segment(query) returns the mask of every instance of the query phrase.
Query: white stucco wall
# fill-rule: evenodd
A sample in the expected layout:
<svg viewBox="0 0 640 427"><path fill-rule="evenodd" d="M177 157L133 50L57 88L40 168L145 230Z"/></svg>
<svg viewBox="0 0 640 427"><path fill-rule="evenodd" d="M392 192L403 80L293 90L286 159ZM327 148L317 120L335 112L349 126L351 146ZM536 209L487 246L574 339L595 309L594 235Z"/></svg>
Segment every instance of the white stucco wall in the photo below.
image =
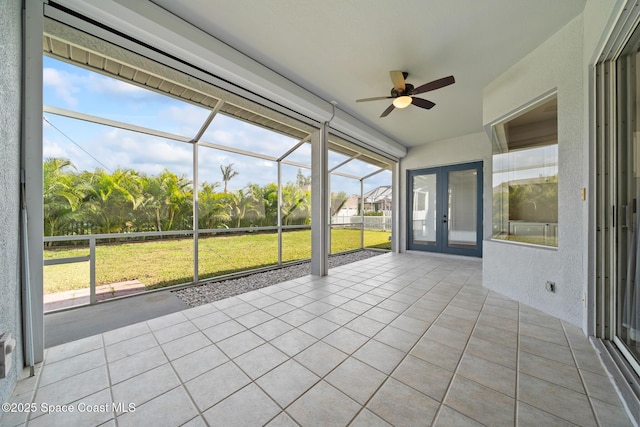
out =
<svg viewBox="0 0 640 427"><path fill-rule="evenodd" d="M487 287L579 326L588 333L588 311L593 309L594 293L589 291L590 266L594 261L589 255L589 248L594 244L589 239L589 207L592 202L593 188L589 187L592 177L590 150L590 110L593 100L591 79L591 70L625 0L589 0L582 14L486 87L484 91L483 122L486 126L504 117L545 93L557 88L558 100L559 179L559 245L557 250L492 241L488 237L484 244L483 283ZM556 282L556 293L550 293L544 289L547 279ZM485 204L485 218L491 218L491 204ZM587 201L581 199L581 188L587 188Z"/></svg>
<svg viewBox="0 0 640 427"><path fill-rule="evenodd" d="M485 133L481 132L435 142L422 146L409 149L406 157L401 160L400 167L400 222L400 252L406 251L407 245L407 170L418 169L479 161L483 161L484 167L484 203L491 203L491 185L490 176L491 168L487 169L491 161L491 146L490 141ZM484 234L491 232L491 224L484 220Z"/></svg>
<svg viewBox="0 0 640 427"><path fill-rule="evenodd" d="M491 240L489 235L484 245L483 280L484 286L582 327L584 314L583 303L587 279L583 258L586 242L583 225L587 219L587 205L581 198L581 189L586 186L583 172L584 156L588 155L588 145L584 134L583 69L583 15L574 20L485 88L483 103L483 121L485 125L498 121L544 94L557 88L558 108L558 160L559 164L558 191L559 204L558 221L558 249L550 249ZM556 293L547 292L544 283L549 280L556 283ZM491 204L485 204L485 218L491 218Z"/></svg>
<svg viewBox="0 0 640 427"><path fill-rule="evenodd" d="M559 245L556 250L487 240L484 246L484 267L483 282L485 286L586 329L587 303L593 297L588 293L589 269L589 201L581 200L581 188L589 189L590 166L589 151L590 64L597 58L596 52L607 36L606 30L613 22L613 12L621 2L614 0L594 0L588 2L583 13L484 89L483 124L488 125L510 114L543 94L556 89L558 98L559 186ZM556 283L556 293L547 292L544 285L548 279ZM491 205L487 204L484 218L491 218Z"/></svg>
<svg viewBox="0 0 640 427"><path fill-rule="evenodd" d="M23 366L21 333L20 284L19 262L20 258L19 231L19 172L20 156L21 66L21 2L16 0L0 1L0 50L2 57L0 64L0 235L0 333L10 333L19 340L16 350L13 354L13 366L6 379L0 379L0 402L5 402L11 394L16 383L17 376Z"/></svg>

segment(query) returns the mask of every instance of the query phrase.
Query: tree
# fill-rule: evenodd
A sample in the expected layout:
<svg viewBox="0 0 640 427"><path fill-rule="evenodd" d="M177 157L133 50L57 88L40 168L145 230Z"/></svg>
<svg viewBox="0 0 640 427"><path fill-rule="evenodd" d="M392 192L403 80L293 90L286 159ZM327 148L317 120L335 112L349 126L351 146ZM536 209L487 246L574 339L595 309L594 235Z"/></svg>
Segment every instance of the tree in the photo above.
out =
<svg viewBox="0 0 640 427"><path fill-rule="evenodd" d="M75 183L75 176L66 170L76 168L70 160L61 158L47 158L43 165L43 198L45 229L45 234L52 236L56 235L59 231L59 227L65 222L72 220L76 214L83 200L83 196L82 188Z"/></svg>
<svg viewBox="0 0 640 427"><path fill-rule="evenodd" d="M254 209L260 217L257 221L257 225L270 226L277 224L278 192L278 188L275 183L271 183L264 186L260 186L257 184L249 184L248 190L255 203Z"/></svg>
<svg viewBox="0 0 640 427"><path fill-rule="evenodd" d="M224 187L223 192L226 193L228 192L228 182L233 178L238 175L239 175L239 172L235 171L233 168L233 163L230 164L225 166L220 165L220 169L222 174L222 179L224 183Z"/></svg>
<svg viewBox="0 0 640 427"><path fill-rule="evenodd" d="M330 205L331 215L332 216L336 215L342 208L346 202L347 202L348 198L347 194L343 191L337 193L331 193L331 201Z"/></svg>
<svg viewBox="0 0 640 427"><path fill-rule="evenodd" d="M135 170L118 168L113 174L108 174L103 169L98 169L86 179L88 196L86 205L89 213L93 218L102 233L122 232L126 228L130 228L134 219L132 212L138 208L144 200L140 175Z"/></svg>
<svg viewBox="0 0 640 427"><path fill-rule="evenodd" d="M296 180L296 184L299 188L306 189L307 189L307 187L311 185L311 176L309 175L305 175L303 174L301 169L299 168L297 172Z"/></svg>
<svg viewBox="0 0 640 427"><path fill-rule="evenodd" d="M242 220L247 218L249 215L258 213L255 207L255 200L252 196L251 192L246 192L242 189L241 189L231 193L227 193L227 199L232 218L235 219L235 228L240 228Z"/></svg>
<svg viewBox="0 0 640 427"><path fill-rule="evenodd" d="M227 224L231 219L227 206L227 196L223 193L218 193L215 191L221 184L217 182L211 184L205 181L200 186L198 194L199 229L228 228Z"/></svg>
<svg viewBox="0 0 640 427"><path fill-rule="evenodd" d="M142 204L142 210L153 225L152 228L158 231L191 228L192 197L193 193L190 181L183 176L179 177L166 169L157 176L149 176L143 175L141 179L143 190L144 200Z"/></svg>
<svg viewBox="0 0 640 427"><path fill-rule="evenodd" d="M282 225L291 225L295 223L300 223L305 224L309 223L311 202L311 195L309 190L305 190L296 185L289 183L282 188Z"/></svg>

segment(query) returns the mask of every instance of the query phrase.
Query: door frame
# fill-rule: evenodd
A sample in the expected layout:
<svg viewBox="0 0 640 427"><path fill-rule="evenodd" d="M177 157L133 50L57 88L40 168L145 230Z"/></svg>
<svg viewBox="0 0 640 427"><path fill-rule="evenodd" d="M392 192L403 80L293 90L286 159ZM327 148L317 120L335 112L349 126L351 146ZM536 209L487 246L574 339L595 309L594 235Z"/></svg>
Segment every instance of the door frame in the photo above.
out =
<svg viewBox="0 0 640 427"><path fill-rule="evenodd" d="M483 161L473 162L407 170L406 180L407 202L406 209L407 239L406 246L408 250L416 250L469 256L482 257L483 223ZM444 227L445 222L440 219L436 221L436 245L422 245L412 243L413 227L413 204L414 200L413 183L413 176L436 173L436 216L442 215L442 206L448 206L448 172L463 170L476 169L477 174L476 195L477 206L476 213L476 247L472 249L448 246L448 230Z"/></svg>

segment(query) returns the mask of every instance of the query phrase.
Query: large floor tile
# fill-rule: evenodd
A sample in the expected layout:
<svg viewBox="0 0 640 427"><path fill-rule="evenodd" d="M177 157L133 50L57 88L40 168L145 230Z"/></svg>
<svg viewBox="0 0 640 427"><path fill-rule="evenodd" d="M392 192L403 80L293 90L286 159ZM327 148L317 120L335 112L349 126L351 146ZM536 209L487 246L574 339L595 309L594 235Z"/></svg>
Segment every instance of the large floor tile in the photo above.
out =
<svg viewBox="0 0 640 427"><path fill-rule="evenodd" d="M392 425L397 426L408 426L429 425L434 419L438 406L438 402L408 386L392 378L390 378L368 404L367 408Z"/></svg>
<svg viewBox="0 0 640 427"><path fill-rule="evenodd" d="M168 362L168 360L160 347L153 347L149 349L125 358L119 359L109 364L109 373L111 380L111 384L114 385L120 382L145 372L156 368Z"/></svg>
<svg viewBox="0 0 640 427"><path fill-rule="evenodd" d="M576 367L568 365L528 353L524 352L520 352L519 359L519 368L520 372L570 389L580 393L585 393L584 387L580 376Z"/></svg>
<svg viewBox="0 0 640 427"><path fill-rule="evenodd" d="M169 362L154 369L133 377L114 386L112 388L114 402L133 403L137 406L142 404L180 385L180 381L169 364Z"/></svg>
<svg viewBox="0 0 640 427"><path fill-rule="evenodd" d="M366 336L347 328L340 328L335 331L324 338L323 341L328 344L347 354L351 354L370 339Z"/></svg>
<svg viewBox="0 0 640 427"><path fill-rule="evenodd" d="M201 411L204 411L251 382L251 379L245 374L232 362L228 362L195 378L185 384L186 388Z"/></svg>
<svg viewBox="0 0 640 427"><path fill-rule="evenodd" d="M108 388L109 384L106 366L100 366L93 369L81 373L43 386L38 388L34 400L39 405L43 403L49 405L62 405L71 403L100 391Z"/></svg>
<svg viewBox="0 0 640 427"><path fill-rule="evenodd" d="M514 424L515 404L515 399L475 382L458 375L456 375L448 392L444 402L448 406L470 418L486 425L499 426L511 426Z"/></svg>
<svg viewBox="0 0 640 427"><path fill-rule="evenodd" d="M234 359L234 361L247 375L253 379L255 379L261 376L280 364L284 362L289 358L287 355L268 343L266 343Z"/></svg>
<svg viewBox="0 0 640 427"><path fill-rule="evenodd" d="M439 366L454 373L463 352L462 350L434 341L433 341L425 337L420 340L410 352L409 354L420 358L435 365Z"/></svg>
<svg viewBox="0 0 640 427"><path fill-rule="evenodd" d="M111 397L108 389L106 389L81 399L84 406L73 405L74 411L72 412L57 411L53 410L43 415L31 419L28 425L35 427L56 427L79 426L96 426L113 422L114 416L113 411L96 411L78 410L81 408L108 405L107 408L111 409ZM5 425L3 417L1 425Z"/></svg>
<svg viewBox="0 0 640 427"><path fill-rule="evenodd" d="M347 354L344 353L331 346L320 341L295 356L295 360L313 372L321 377L323 377L338 366L343 360L347 358Z"/></svg>
<svg viewBox="0 0 640 427"><path fill-rule="evenodd" d="M375 340L371 340L364 345L357 351L353 355L354 357L389 375L406 355L407 354L395 348L382 343Z"/></svg>
<svg viewBox="0 0 640 427"><path fill-rule="evenodd" d="M350 357L325 377L326 381L359 403L364 405L367 401L382 384L387 377L385 374L354 358Z"/></svg>
<svg viewBox="0 0 640 427"><path fill-rule="evenodd" d="M229 427L233 427L260 426L265 424L280 412L280 408L258 387L254 384L250 384L233 395L207 410L203 415L210 425L217 425Z"/></svg>
<svg viewBox="0 0 640 427"><path fill-rule="evenodd" d="M422 360L422 359L409 355L398 367L393 373L392 377L417 390L437 401L441 402L445 394L453 377L453 373L445 369Z"/></svg>
<svg viewBox="0 0 640 427"><path fill-rule="evenodd" d="M511 397L515 398L516 388L516 370L508 368L485 359L477 357L471 354L465 354L463 357L458 369L457 374Z"/></svg>
<svg viewBox="0 0 640 427"><path fill-rule="evenodd" d="M251 350L265 343L265 341L257 335L251 331L247 330L217 343L217 345L229 358L234 358Z"/></svg>
<svg viewBox="0 0 640 427"><path fill-rule="evenodd" d="M445 405L441 405L440 409L436 419L433 424L434 427L482 427L482 424L460 413Z"/></svg>
<svg viewBox="0 0 640 427"><path fill-rule="evenodd" d="M178 387L151 400L143 405L137 406L133 412L128 412L118 416L118 425L123 427L128 426L134 427L144 425L158 426L165 425L177 426L187 422L198 415L197 411L183 387Z"/></svg>
<svg viewBox="0 0 640 427"><path fill-rule="evenodd" d="M355 417L362 406L326 382L320 381L291 405L286 411L296 422L303 426L345 426Z"/></svg>
<svg viewBox="0 0 640 427"><path fill-rule="evenodd" d="M294 360L289 360L282 364L257 380L257 384L264 390L283 408L285 408L319 381L321 378Z"/></svg>
<svg viewBox="0 0 640 427"><path fill-rule="evenodd" d="M586 395L534 377L524 374L519 374L519 399L524 402L536 408L552 414L558 417L582 426L592 426L596 425L592 410Z"/></svg>

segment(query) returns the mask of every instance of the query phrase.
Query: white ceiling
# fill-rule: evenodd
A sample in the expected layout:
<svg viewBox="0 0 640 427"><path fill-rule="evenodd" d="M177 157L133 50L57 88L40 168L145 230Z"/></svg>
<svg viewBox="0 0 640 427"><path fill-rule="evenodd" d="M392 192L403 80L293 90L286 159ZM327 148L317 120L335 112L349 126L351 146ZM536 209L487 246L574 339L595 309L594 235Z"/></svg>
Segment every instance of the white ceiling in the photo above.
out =
<svg viewBox="0 0 640 427"><path fill-rule="evenodd" d="M411 147L482 130L482 90L490 82L582 12L586 0L268 0L151 0L157 4L327 101L336 100L339 108L407 147ZM386 100L356 104L355 99L388 95L392 86L388 72L395 69L409 72L407 81L415 86L449 75L455 75L456 84L420 96L435 102L436 106L429 111L415 107L394 111L386 118L378 117L389 104Z"/></svg>

